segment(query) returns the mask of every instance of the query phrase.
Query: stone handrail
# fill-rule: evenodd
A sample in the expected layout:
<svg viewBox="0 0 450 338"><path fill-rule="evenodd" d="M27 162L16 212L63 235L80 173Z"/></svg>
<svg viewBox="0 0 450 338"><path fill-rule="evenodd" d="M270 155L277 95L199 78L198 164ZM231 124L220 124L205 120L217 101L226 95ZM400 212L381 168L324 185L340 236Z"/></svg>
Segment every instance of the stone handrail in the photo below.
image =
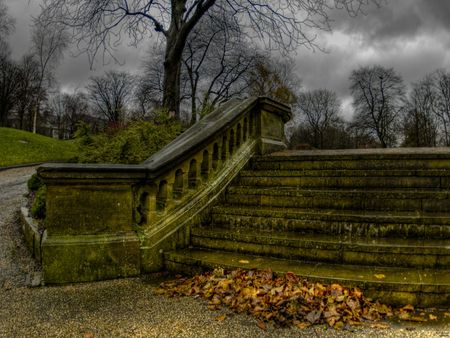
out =
<svg viewBox="0 0 450 338"><path fill-rule="evenodd" d="M140 273L160 270L163 266L162 252L188 245L190 226L198 222L202 211L213 203L232 179L236 176L254 154L264 154L285 148L284 125L290 118L290 109L284 105L267 98L249 98L244 100L230 100L183 133L168 145L139 165L47 164L40 167L37 172L47 185L45 231L42 237L37 239L43 267L44 281L52 283L98 280L123 276L132 276Z"/></svg>

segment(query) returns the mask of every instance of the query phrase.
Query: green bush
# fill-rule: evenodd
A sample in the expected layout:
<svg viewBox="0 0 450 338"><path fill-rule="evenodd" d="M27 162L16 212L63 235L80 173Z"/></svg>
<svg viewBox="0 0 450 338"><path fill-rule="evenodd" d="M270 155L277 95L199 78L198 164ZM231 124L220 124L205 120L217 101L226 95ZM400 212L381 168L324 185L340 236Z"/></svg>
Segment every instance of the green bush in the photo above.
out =
<svg viewBox="0 0 450 338"><path fill-rule="evenodd" d="M40 179L36 173L31 176L32 177L28 180L27 185L29 191L35 192L39 190L44 184L42 180Z"/></svg>
<svg viewBox="0 0 450 338"><path fill-rule="evenodd" d="M34 197L33 203L32 204L31 213L33 217L39 219L43 219L45 218L46 208L46 187L47 186L43 185L37 191Z"/></svg>
<svg viewBox="0 0 450 338"><path fill-rule="evenodd" d="M79 162L86 163L121 163L136 164L141 162L173 140L181 131L181 124L161 114L154 122L138 121L140 122L133 122L125 128L118 130L113 133L107 132L92 136L87 127L82 125L82 129L78 134Z"/></svg>

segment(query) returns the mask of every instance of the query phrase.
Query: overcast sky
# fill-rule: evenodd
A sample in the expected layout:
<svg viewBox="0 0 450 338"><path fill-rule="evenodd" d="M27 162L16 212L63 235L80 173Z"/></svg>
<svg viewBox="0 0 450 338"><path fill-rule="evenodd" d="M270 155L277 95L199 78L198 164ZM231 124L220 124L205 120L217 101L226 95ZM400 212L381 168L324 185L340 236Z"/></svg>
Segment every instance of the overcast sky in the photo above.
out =
<svg viewBox="0 0 450 338"><path fill-rule="evenodd" d="M406 84L417 81L438 68L444 68L450 71L450 0L389 0L382 8L370 7L366 9L366 14L351 19L344 11L333 11L332 16L334 20L332 33L320 33L319 44L329 52L313 51L302 48L293 56L297 64L297 69L305 90L321 88L327 88L335 91L343 102L343 109L349 117L351 103L348 78L353 69L366 65L380 64L387 67L393 67L403 78ZM95 69L91 71L85 55L74 57L67 55L58 69L58 77L62 90L72 91L85 85L89 77L110 68L138 72L141 62L145 57L148 46L137 48L124 45L117 54L119 59L125 61L124 65L116 65L103 66L101 61L95 65ZM31 16L38 14L40 0L6 0L10 15L16 19L16 29L10 40L14 58L19 58L28 50L30 43L30 32Z"/></svg>

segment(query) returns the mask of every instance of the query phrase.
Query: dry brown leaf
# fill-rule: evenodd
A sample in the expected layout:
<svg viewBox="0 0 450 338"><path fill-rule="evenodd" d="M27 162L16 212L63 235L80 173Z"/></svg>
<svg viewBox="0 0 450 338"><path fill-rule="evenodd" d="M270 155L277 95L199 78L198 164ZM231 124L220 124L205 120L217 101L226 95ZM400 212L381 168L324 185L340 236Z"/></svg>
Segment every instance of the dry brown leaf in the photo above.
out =
<svg viewBox="0 0 450 338"><path fill-rule="evenodd" d="M437 321L438 317L436 315L430 314L429 315L429 319L435 321Z"/></svg>
<svg viewBox="0 0 450 338"><path fill-rule="evenodd" d="M86 332L85 334L84 332L84 338L94 338L94 333L90 332Z"/></svg>
<svg viewBox="0 0 450 338"><path fill-rule="evenodd" d="M312 324L314 324L318 322L321 316L322 312L319 310L314 310L310 312L305 316L306 320Z"/></svg>
<svg viewBox="0 0 450 338"><path fill-rule="evenodd" d="M414 310L415 310L413 305L409 304L407 305L406 305L399 309L400 312L414 312Z"/></svg>
<svg viewBox="0 0 450 338"><path fill-rule="evenodd" d="M385 329L389 328L389 325L385 323L372 323L374 324L370 324L370 328L381 329Z"/></svg>
<svg viewBox="0 0 450 338"><path fill-rule="evenodd" d="M214 319L217 321L224 321L226 319L226 315L221 315L219 316L218 316Z"/></svg>
<svg viewBox="0 0 450 338"><path fill-rule="evenodd" d="M311 326L311 324L307 322L301 322L297 320L294 320L293 323L296 327L302 330L303 330Z"/></svg>
<svg viewBox="0 0 450 338"><path fill-rule="evenodd" d="M426 322L427 320L428 319L418 316L411 316L409 320L415 322Z"/></svg>
<svg viewBox="0 0 450 338"><path fill-rule="evenodd" d="M260 319L257 323L257 325L260 329L265 330L267 330L266 324L262 321Z"/></svg>
<svg viewBox="0 0 450 338"><path fill-rule="evenodd" d="M409 313L405 312L401 312L398 314L398 318L402 320L409 320L411 316Z"/></svg>

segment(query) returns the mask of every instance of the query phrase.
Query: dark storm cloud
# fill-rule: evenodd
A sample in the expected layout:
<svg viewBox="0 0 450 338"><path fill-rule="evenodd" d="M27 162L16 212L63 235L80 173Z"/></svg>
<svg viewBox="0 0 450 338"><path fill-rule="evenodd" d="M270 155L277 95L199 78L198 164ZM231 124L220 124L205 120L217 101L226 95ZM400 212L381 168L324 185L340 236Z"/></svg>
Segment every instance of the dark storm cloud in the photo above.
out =
<svg viewBox="0 0 450 338"><path fill-rule="evenodd" d="M365 9L365 14L352 18L344 11L332 11L331 16L333 21L333 33L325 33L321 35L321 45L327 49L329 53L311 53L301 49L297 58L298 68L305 90L320 88L328 88L334 90L345 104L345 112L347 116L351 115L350 95L348 78L352 70L362 66L379 64L385 67L393 67L403 78L406 85L418 81L426 75L441 67L450 70L450 15L450 1L434 0L391 0L379 8L373 5Z"/></svg>
<svg viewBox="0 0 450 338"><path fill-rule="evenodd" d="M356 33L363 34L367 44L378 43L385 40L408 39L420 34L431 34L442 30L446 31L450 29L450 1L440 0L390 0L382 2L380 7L378 8L372 4L364 9L365 13L350 19L345 11L332 11L331 17L334 21L334 29L342 31L348 34L352 34Z"/></svg>

